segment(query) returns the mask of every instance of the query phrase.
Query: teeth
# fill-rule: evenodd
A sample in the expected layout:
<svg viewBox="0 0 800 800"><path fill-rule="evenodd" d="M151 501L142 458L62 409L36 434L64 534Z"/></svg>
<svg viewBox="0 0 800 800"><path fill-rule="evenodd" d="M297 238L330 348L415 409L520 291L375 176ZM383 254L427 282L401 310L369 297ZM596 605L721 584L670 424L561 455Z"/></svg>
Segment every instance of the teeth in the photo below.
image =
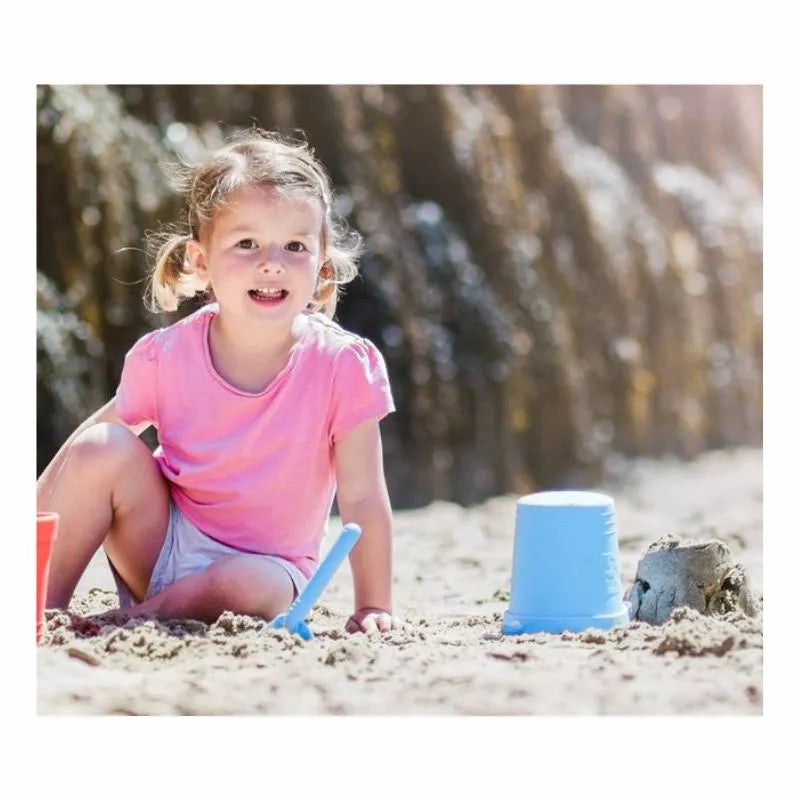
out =
<svg viewBox="0 0 800 800"><path fill-rule="evenodd" d="M252 291L256 292L255 293L263 296L274 297L280 296L283 290L279 289L263 289L259 288Z"/></svg>

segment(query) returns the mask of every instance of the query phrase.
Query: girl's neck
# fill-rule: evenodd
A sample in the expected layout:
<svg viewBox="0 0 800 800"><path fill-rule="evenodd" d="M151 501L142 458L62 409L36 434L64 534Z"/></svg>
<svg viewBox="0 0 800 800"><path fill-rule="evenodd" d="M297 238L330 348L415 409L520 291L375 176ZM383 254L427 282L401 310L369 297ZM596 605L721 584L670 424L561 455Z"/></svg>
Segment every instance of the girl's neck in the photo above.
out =
<svg viewBox="0 0 800 800"><path fill-rule="evenodd" d="M298 319L289 327L261 328L255 331L233 324L219 312L211 317L209 336L209 348L214 368L227 382L241 390L258 393L267 387L288 362L292 349L302 334L304 320Z"/></svg>

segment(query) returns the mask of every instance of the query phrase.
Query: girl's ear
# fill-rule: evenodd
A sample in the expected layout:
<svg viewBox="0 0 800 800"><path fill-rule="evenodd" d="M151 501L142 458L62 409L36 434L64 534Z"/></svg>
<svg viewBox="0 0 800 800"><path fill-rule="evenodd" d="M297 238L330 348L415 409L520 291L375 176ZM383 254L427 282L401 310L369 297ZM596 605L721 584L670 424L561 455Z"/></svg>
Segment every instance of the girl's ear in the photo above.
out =
<svg viewBox="0 0 800 800"><path fill-rule="evenodd" d="M325 260L321 265L318 272L317 281L317 290L319 290L326 285L331 283L334 276L334 270L330 260Z"/></svg>
<svg viewBox="0 0 800 800"><path fill-rule="evenodd" d="M323 310L330 302L333 297L335 304L336 288L336 284L334 283L335 273L333 266L329 260L322 265L318 274L317 281L312 300L312 306L318 310Z"/></svg>
<svg viewBox="0 0 800 800"><path fill-rule="evenodd" d="M190 239L186 242L185 251L185 271L192 273L202 280L208 280L208 270L206 262L206 255L204 247L195 239Z"/></svg>

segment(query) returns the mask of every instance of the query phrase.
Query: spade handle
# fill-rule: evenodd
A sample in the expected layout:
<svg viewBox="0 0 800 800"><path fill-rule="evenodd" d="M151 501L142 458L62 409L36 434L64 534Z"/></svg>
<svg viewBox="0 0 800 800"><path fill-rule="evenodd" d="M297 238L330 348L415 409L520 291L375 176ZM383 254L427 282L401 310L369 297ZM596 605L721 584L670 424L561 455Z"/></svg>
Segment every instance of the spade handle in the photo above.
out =
<svg viewBox="0 0 800 800"><path fill-rule="evenodd" d="M338 567L351 550L361 535L361 528L354 523L350 523L345 526L334 544L306 585L294 602L287 613L285 626L290 632L295 632L299 624L303 623L315 603L325 588Z"/></svg>

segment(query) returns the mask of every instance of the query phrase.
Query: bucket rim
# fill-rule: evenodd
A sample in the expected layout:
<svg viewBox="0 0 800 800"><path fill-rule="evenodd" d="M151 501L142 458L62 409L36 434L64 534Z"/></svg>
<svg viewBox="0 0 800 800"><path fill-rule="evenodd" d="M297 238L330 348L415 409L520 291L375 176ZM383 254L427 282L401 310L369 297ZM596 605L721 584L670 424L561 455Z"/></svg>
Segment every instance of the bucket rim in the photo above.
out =
<svg viewBox="0 0 800 800"><path fill-rule="evenodd" d="M550 490L530 494L519 498L518 505L529 506L554 507L569 507L606 508L615 504L611 496L601 492L577 490Z"/></svg>

